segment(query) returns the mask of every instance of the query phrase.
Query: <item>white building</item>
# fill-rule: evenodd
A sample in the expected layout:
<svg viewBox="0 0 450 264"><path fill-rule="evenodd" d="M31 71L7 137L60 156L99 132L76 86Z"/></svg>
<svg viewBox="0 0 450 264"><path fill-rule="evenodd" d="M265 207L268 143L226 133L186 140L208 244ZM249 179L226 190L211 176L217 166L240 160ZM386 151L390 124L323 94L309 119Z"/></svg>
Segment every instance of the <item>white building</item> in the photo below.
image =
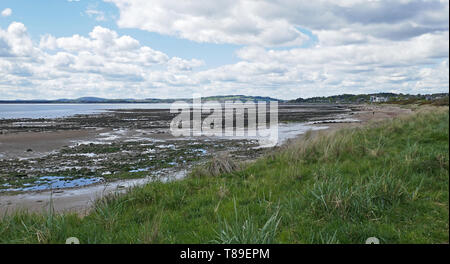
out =
<svg viewBox="0 0 450 264"><path fill-rule="evenodd" d="M389 98L385 97L371 96L370 98L370 102L386 102L389 100L387 99Z"/></svg>

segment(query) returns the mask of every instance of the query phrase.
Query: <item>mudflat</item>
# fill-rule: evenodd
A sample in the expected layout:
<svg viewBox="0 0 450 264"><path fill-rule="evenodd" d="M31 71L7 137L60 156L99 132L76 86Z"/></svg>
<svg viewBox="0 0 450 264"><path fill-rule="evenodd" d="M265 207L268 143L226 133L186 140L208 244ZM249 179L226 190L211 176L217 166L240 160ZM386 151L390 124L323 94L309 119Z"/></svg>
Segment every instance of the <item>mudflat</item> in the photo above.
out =
<svg viewBox="0 0 450 264"><path fill-rule="evenodd" d="M37 157L61 148L63 147L72 145L74 141L81 140L87 140L94 137L99 133L107 131L104 129L99 130L95 129L80 129L78 130L52 131L38 132L22 132L0 135L0 152L3 158L26 158Z"/></svg>

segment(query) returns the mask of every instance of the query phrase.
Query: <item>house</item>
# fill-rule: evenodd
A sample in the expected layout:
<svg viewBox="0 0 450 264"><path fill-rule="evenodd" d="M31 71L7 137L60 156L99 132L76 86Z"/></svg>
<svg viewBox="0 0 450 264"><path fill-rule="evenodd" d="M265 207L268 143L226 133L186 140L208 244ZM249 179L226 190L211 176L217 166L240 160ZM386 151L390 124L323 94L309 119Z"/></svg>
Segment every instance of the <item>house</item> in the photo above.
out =
<svg viewBox="0 0 450 264"><path fill-rule="evenodd" d="M370 98L370 102L374 103L375 101L375 103L382 102L387 102L388 100L388 98L387 97L371 96Z"/></svg>

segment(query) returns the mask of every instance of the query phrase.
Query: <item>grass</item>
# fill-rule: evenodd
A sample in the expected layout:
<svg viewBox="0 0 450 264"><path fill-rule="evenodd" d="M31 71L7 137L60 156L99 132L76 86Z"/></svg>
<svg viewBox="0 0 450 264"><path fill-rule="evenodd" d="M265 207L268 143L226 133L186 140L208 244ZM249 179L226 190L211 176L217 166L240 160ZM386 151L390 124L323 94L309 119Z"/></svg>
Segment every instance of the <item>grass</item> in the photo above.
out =
<svg viewBox="0 0 450 264"><path fill-rule="evenodd" d="M239 166L226 159L217 158L202 168L194 170L187 179L166 183L157 182L135 188L125 195L108 197L97 202L93 209L87 216L81 217L75 214L56 214L52 211L36 214L21 212L5 216L0 222L0 243L64 243L68 237L78 237L81 243L364 243L368 237L377 237L383 243L449 243L449 107L434 108L419 110L411 116L369 125L361 128L344 129L333 133L308 134L300 141L285 145L253 163Z"/></svg>
<svg viewBox="0 0 450 264"><path fill-rule="evenodd" d="M229 153L220 153L214 156L203 166L198 166L192 171L191 176L194 177L217 176L224 174L231 173L240 169L241 165L233 159Z"/></svg>

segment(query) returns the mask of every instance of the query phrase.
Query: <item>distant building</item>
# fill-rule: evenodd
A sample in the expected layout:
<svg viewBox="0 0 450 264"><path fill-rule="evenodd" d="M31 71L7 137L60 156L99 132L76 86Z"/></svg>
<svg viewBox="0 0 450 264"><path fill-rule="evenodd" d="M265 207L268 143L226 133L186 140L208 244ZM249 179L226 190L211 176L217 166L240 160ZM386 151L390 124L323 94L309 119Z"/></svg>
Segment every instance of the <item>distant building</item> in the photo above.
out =
<svg viewBox="0 0 450 264"><path fill-rule="evenodd" d="M388 100L388 98L387 97L371 96L370 98L370 102L374 103L383 102L387 102Z"/></svg>

